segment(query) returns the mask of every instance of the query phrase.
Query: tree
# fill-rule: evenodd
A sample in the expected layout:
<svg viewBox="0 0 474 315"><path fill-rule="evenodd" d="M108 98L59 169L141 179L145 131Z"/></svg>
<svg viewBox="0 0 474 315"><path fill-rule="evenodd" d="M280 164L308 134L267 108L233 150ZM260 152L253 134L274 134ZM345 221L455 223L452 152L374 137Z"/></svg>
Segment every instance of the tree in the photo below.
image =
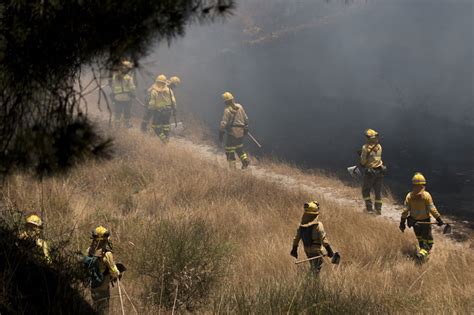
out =
<svg viewBox="0 0 474 315"><path fill-rule="evenodd" d="M33 169L39 176L67 169L86 156L106 157L111 141L100 135L78 106L83 102L82 87L76 88L82 65L94 65L103 69L110 69L126 56L136 63L157 41L171 41L174 37L183 35L188 23L210 21L229 12L234 6L233 0L147 0L125 1L99 0L5 0L0 3L0 174L4 175L15 169Z"/></svg>

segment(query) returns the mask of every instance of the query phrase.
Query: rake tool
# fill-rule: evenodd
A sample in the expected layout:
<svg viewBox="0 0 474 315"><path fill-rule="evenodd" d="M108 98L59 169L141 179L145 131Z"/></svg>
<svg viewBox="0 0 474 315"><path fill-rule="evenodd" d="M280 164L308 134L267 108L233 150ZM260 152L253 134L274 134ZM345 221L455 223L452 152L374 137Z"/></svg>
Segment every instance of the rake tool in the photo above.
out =
<svg viewBox="0 0 474 315"><path fill-rule="evenodd" d="M443 234L450 234L452 231L451 223L444 223L445 226L443 230ZM436 222L416 222L415 225L435 225L438 223Z"/></svg>
<svg viewBox="0 0 474 315"><path fill-rule="evenodd" d="M295 261L295 264L301 264L301 263L313 260L324 257L327 257L327 254L323 254L325 255L321 255L305 259L297 261ZM331 259L331 263L334 264L339 264L340 262L341 257L339 253L337 252L336 251Z"/></svg>

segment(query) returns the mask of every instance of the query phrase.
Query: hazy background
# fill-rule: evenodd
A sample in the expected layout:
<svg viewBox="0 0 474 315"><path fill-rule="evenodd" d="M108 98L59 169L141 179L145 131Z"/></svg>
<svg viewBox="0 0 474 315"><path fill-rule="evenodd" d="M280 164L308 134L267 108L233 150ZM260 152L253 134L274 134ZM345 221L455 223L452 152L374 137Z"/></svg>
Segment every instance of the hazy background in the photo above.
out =
<svg viewBox="0 0 474 315"><path fill-rule="evenodd" d="M429 188L442 211L468 218L474 217L474 98L473 78L474 68L473 1L402 0L339 1L291 0L239 1L234 15L226 22L194 27L170 46L159 46L143 64L144 69L155 75L162 72L169 76L177 73L184 83L176 92L179 105L194 113L216 131L224 107L220 94L230 90L249 113L251 130L263 144L265 152L307 167L331 170L346 179L345 168L356 163L355 151L364 143L363 131L372 127L383 135L384 160L388 167L387 183L401 200L410 188L412 172L421 171L427 175ZM249 147L255 154L262 153L249 143ZM147 88L150 81L139 88Z"/></svg>

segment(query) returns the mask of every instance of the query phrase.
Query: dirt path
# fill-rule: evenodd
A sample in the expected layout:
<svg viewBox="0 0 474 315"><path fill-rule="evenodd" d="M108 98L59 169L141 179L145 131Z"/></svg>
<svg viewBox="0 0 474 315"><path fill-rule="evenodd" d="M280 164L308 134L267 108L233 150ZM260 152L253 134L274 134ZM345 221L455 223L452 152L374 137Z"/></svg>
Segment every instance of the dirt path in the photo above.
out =
<svg viewBox="0 0 474 315"><path fill-rule="evenodd" d="M357 211L363 212L364 204L359 200L355 200L348 197L337 191L332 187L323 187L308 181L302 181L297 178L287 174L283 175L260 166L251 165L245 172L249 172L258 178L280 185L286 189L297 189L308 193L319 196L333 203L346 207L354 208ZM197 155L209 161L214 161L223 168L228 166L225 158L224 151L212 146L200 144L196 144L186 139L179 138L172 141L187 148L192 148L192 151L198 153ZM401 205L396 205L385 202L383 212L381 218L387 218L399 223L401 209Z"/></svg>
<svg viewBox="0 0 474 315"><path fill-rule="evenodd" d="M277 184L286 189L294 189L306 192L316 196L329 202L361 212L365 212L365 207L363 201L358 197L349 196L343 190L348 188L345 186L338 191L334 189L333 185L326 187L309 180L287 174L282 174L259 165L252 165L245 171L260 179ZM180 147L185 148L193 152L197 158L213 162L223 168L227 168L228 164L226 160L224 150L215 146L199 143L192 142L191 140L179 136L177 137L172 137L170 145L176 145ZM377 217L381 220L388 220L398 225L402 209L402 205L393 203L388 200L384 200L382 215ZM458 223L453 230L453 232L450 236L451 239L465 241L470 239L471 232L462 223ZM136 132L138 137L143 135L138 128L134 128L129 132ZM441 234L436 227L433 232ZM154 135L150 133L150 137L154 137Z"/></svg>
<svg viewBox="0 0 474 315"><path fill-rule="evenodd" d="M321 186L316 183L286 174L282 174L258 165L252 165L244 172L249 172L258 178L280 185L286 189L295 189L303 191L316 196L329 202L353 209L354 211L365 212L365 206L363 202L360 198L348 197L341 188L341 191L334 190L334 187L327 187ZM173 138L172 142L180 146L190 149L200 158L215 162L219 166L224 168L228 167L224 151L214 146L203 144L197 144L184 138ZM382 215L377 217L381 220L388 220L398 225L403 207L401 204L396 204L387 200L384 200ZM469 241L471 233L463 224L459 222L453 227L453 233L449 235L449 238L459 241ZM441 230L435 227L433 231L441 236Z"/></svg>

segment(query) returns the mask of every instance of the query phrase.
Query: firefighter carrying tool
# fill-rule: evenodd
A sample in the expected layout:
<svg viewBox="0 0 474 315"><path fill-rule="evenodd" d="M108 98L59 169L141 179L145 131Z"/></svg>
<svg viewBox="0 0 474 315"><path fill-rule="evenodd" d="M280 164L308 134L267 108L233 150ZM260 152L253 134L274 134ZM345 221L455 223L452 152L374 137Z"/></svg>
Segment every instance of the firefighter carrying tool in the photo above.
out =
<svg viewBox="0 0 474 315"><path fill-rule="evenodd" d="M237 152L242 164L242 170L248 167L250 163L248 156L243 149L243 142L244 136L248 135L249 130L248 125L248 117L242 105L235 103L233 95L229 92L225 92L222 96L226 105L220 125L219 140L222 143L224 139L224 134L226 134L226 138L225 149L227 160L231 169L236 169L236 160L235 155Z"/></svg>
<svg viewBox="0 0 474 315"><path fill-rule="evenodd" d="M320 204L316 201L312 201L304 204L304 212L293 241L293 246L290 255L298 259L298 255L297 251L300 240L302 240L304 245L304 249L307 259L305 260L297 261L296 265L305 261L310 261L311 269L315 274L319 274L321 268L323 263L323 257L326 256L333 259L330 261L335 264L339 264L340 258L339 253L333 251L326 236L323 224L318 219L320 212ZM323 247L327 251L324 253Z"/></svg>
<svg viewBox="0 0 474 315"><path fill-rule="evenodd" d="M427 261L431 250L434 243L430 219L433 215L437 222L437 225L441 226L445 224L435 206L431 195L425 190L426 180L424 176L420 173L417 173L413 176L412 181L413 187L411 192L407 194L404 205L404 209L401 215L400 229L403 233L407 223L409 227L413 227L416 236L418 241L419 249L416 257L422 262Z"/></svg>
<svg viewBox="0 0 474 315"><path fill-rule="evenodd" d="M382 208L382 191L383 179L386 168L383 164L382 159L382 148L379 143L378 132L372 129L367 129L365 132L366 140L366 144L363 145L360 155L360 163L364 168L364 175L362 189L362 195L366 205L366 209L369 213L373 213L373 209L371 195L371 191L374 190L375 196L375 208L376 214L380 215Z"/></svg>

